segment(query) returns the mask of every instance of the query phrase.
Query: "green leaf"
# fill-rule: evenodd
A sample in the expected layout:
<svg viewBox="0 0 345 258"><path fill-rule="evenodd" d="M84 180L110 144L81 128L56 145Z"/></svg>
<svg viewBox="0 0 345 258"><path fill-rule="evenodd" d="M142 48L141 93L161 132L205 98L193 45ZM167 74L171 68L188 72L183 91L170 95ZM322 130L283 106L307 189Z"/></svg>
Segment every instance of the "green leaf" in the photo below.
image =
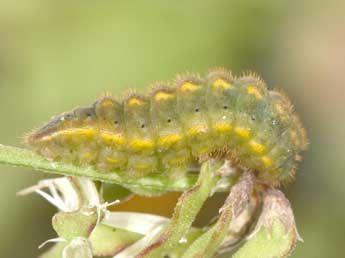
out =
<svg viewBox="0 0 345 258"><path fill-rule="evenodd" d="M92 233L89 239L90 243L91 242L94 255L99 256L109 256L113 255L142 238L143 235L133 232L131 232L121 229L114 228L100 223Z"/></svg>
<svg viewBox="0 0 345 258"><path fill-rule="evenodd" d="M269 258L286 257L294 247L296 238L294 231L291 231L287 234L283 223L277 218L276 218L270 228L264 227L264 226L249 240L234 254L233 258L249 258L247 257L256 258Z"/></svg>
<svg viewBox="0 0 345 258"><path fill-rule="evenodd" d="M52 220L52 224L54 229L57 233L59 237L61 237L66 240L69 241L77 237L83 237L87 238L89 236L96 224L98 215L96 209L84 207L79 210L74 212L59 212L55 214Z"/></svg>
<svg viewBox="0 0 345 258"><path fill-rule="evenodd" d="M244 244L235 254L232 258L245 258L249 257L254 258L273 258L286 257L294 250L296 243L300 238L297 231L293 213L291 206L288 200L281 191L274 189L269 189L264 192L263 203L263 207L255 228Z"/></svg>
<svg viewBox="0 0 345 258"><path fill-rule="evenodd" d="M121 185L132 191L145 195L155 195L170 191L179 191L181 192L190 188L197 182L198 175L192 174L188 174L184 177L172 180L162 173L156 173L143 178L135 179L124 178L122 175L124 171L113 171L110 173L105 173L97 170L93 167L89 166L77 166L60 162L55 162L49 161L40 155L26 149L2 145L0 143L0 164L3 164L20 167L25 167L51 174L57 174L67 176L77 176L86 177L92 180ZM233 183L233 178L230 177L225 180L227 181L226 187L220 187L215 190L219 191L228 191Z"/></svg>
<svg viewBox="0 0 345 258"><path fill-rule="evenodd" d="M8 146L0 145L0 164L5 164L13 166L25 167L41 171L47 173L69 176L80 176L87 177L93 180L105 182L114 184L118 184L127 188L139 189L144 192L144 191L149 195L151 190L153 193L161 191L183 191L193 186L197 179L197 175L191 175L175 180L169 180L167 176L161 175L154 175L134 180L121 177L121 171L114 171L110 173L104 173L97 170L92 167L79 167L71 164L67 164L59 162L52 162L47 160L43 157L29 150Z"/></svg>
<svg viewBox="0 0 345 258"><path fill-rule="evenodd" d="M104 202L112 202L115 200L125 200L131 196L132 194L133 193L129 190L119 185L111 184L107 183L103 183L102 185L102 189L101 191Z"/></svg>

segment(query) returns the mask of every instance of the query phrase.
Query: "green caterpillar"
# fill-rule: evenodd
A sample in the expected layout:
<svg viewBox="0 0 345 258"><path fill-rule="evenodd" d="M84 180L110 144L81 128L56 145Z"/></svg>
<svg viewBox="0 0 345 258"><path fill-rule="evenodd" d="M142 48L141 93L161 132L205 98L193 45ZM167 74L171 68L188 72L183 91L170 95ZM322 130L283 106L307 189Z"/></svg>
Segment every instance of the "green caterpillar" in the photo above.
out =
<svg viewBox="0 0 345 258"><path fill-rule="evenodd" d="M306 134L288 99L282 93L268 90L262 80L257 76L250 74L235 79L226 69L216 69L209 72L204 79L196 75L179 76L172 86L160 84L154 86L149 97L130 93L121 103L110 96L100 97L92 106L79 108L62 114L53 119L41 128L26 135L26 142L42 155L49 159L80 165L93 165L102 171L111 173L113 169L122 169L129 178L137 178L163 170L169 177L176 178L182 176L190 166L211 157L230 160L233 165L256 172L258 178L273 186L288 182L293 178L297 162L300 158L300 152L306 148L307 144Z"/></svg>

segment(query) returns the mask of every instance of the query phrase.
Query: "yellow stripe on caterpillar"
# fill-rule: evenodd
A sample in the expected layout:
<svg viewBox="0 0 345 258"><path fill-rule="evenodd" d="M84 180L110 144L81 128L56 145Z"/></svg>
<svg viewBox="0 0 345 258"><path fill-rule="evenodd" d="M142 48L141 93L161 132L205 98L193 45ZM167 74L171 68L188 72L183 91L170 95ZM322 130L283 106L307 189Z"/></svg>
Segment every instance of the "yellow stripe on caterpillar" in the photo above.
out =
<svg viewBox="0 0 345 258"><path fill-rule="evenodd" d="M101 138L106 142L110 144L114 143L115 144L121 145L125 145L126 141L122 134L116 134L108 132L102 132L100 135Z"/></svg>
<svg viewBox="0 0 345 258"><path fill-rule="evenodd" d="M154 97L155 100L158 101L164 101L169 99L174 98L174 94L173 93L169 93L161 91L159 92L157 92Z"/></svg>
<svg viewBox="0 0 345 258"><path fill-rule="evenodd" d="M186 91L193 92L199 89L201 87L198 85L194 84L190 82L186 82L182 84L181 87L181 91L184 92L188 92Z"/></svg>
<svg viewBox="0 0 345 258"><path fill-rule="evenodd" d="M251 147L252 151L258 154L262 154L266 151L266 147L263 145L253 140L252 139L249 143L250 147Z"/></svg>
<svg viewBox="0 0 345 258"><path fill-rule="evenodd" d="M212 83L212 87L216 89L222 89L224 90L229 89L233 87L229 82L223 79L217 79Z"/></svg>
<svg viewBox="0 0 345 258"><path fill-rule="evenodd" d="M92 137L96 134L96 130L95 129L87 128L74 128L70 129L67 129L59 131L57 131L50 135L47 135L41 138L41 141L49 141L56 137L61 136L68 136L72 137L77 136L81 136Z"/></svg>
<svg viewBox="0 0 345 258"><path fill-rule="evenodd" d="M101 107L104 108L108 108L113 106L113 101L110 99L104 99L101 103Z"/></svg>
<svg viewBox="0 0 345 258"><path fill-rule="evenodd" d="M222 133L226 133L231 131L232 129L232 125L229 123L217 123L213 125L214 130L217 132Z"/></svg>
<svg viewBox="0 0 345 258"><path fill-rule="evenodd" d="M106 161L109 163L114 164L119 164L123 162L119 160L112 157L106 157Z"/></svg>
<svg viewBox="0 0 345 258"><path fill-rule="evenodd" d="M268 167L272 167L273 163L273 162L269 157L265 156L264 156L262 157L261 158L261 159L263 163L266 168Z"/></svg>
<svg viewBox="0 0 345 258"><path fill-rule="evenodd" d="M248 129L240 127L236 127L235 129L235 133L240 137L244 139L249 139L250 137L250 131Z"/></svg>
<svg viewBox="0 0 345 258"><path fill-rule="evenodd" d="M158 140L159 145L164 146L169 146L178 142L178 141L182 140L182 135L180 134L170 134L159 138L159 142Z"/></svg>
<svg viewBox="0 0 345 258"><path fill-rule="evenodd" d="M134 150L138 151L145 150L153 149L154 145L153 141L148 139L135 139L130 141L130 147Z"/></svg>
<svg viewBox="0 0 345 258"><path fill-rule="evenodd" d="M131 106L140 106L144 104L144 102L140 99L136 97L133 97L128 100L128 105Z"/></svg>
<svg viewBox="0 0 345 258"><path fill-rule="evenodd" d="M246 90L248 94L254 95L256 99L262 99L263 97L260 91L256 86L251 85L247 87Z"/></svg>

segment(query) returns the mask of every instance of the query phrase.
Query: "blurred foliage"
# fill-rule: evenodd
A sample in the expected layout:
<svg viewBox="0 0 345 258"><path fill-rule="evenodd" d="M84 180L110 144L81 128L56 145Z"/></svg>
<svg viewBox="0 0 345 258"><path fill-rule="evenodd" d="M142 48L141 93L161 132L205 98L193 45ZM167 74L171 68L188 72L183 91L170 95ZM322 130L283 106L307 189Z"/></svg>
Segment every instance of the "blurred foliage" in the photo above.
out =
<svg viewBox="0 0 345 258"><path fill-rule="evenodd" d="M324 1L225 0L150 1L61 1L45 0L17 1L1 0L0 5L0 114L2 118L0 130L0 143L21 146L20 136L53 115L80 105L92 103L102 92L109 91L121 99L123 89L146 89L151 82L172 79L177 73L187 71L204 73L211 67L226 66L238 74L244 70L253 70L262 75L270 87L277 85L288 93L306 125L311 143L298 172L296 182L285 189L294 209L299 231L305 242L298 245L293 257L341 257L345 230L345 206L341 203L345 194L343 183L345 179L343 155L345 151L344 132L345 91L344 80L345 59L344 2L334 0ZM0 217L0 227L3 232L11 232L0 237L0 257L35 257L40 251L36 248L42 241L55 236L49 223L54 209L37 197L17 198L15 192L35 182L46 175L38 176L34 173L24 173L18 169L1 167L2 178L0 203L2 210ZM155 204L155 212L164 215L170 215L172 206L166 207L165 202L171 203L172 199L159 198ZM137 210L143 210L154 204L149 200L135 203Z"/></svg>

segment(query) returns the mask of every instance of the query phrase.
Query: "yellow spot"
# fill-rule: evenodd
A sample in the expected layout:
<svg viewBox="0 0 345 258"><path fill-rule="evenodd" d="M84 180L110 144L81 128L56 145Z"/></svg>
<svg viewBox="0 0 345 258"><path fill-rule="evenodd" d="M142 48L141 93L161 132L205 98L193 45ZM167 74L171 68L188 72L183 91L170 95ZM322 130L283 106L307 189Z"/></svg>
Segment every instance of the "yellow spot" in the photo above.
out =
<svg viewBox="0 0 345 258"><path fill-rule="evenodd" d="M227 123L216 123L213 127L215 131L219 132L220 133L226 133L230 131L231 131L232 127L231 124Z"/></svg>
<svg viewBox="0 0 345 258"><path fill-rule="evenodd" d="M136 97L133 97L128 100L128 105L131 106L140 106L144 104L144 102L140 99Z"/></svg>
<svg viewBox="0 0 345 258"><path fill-rule="evenodd" d="M268 157L267 156L263 156L261 159L265 167L271 167L273 165L273 161Z"/></svg>
<svg viewBox="0 0 345 258"><path fill-rule="evenodd" d="M260 154L264 153L266 149L264 145L261 144L256 142L257 141L251 140L249 143L249 144L251 148L255 153Z"/></svg>
<svg viewBox="0 0 345 258"><path fill-rule="evenodd" d="M104 99L101 103L101 107L104 108L108 108L113 106L113 101L109 99Z"/></svg>
<svg viewBox="0 0 345 258"><path fill-rule="evenodd" d="M239 136L244 139L249 139L250 137L250 131L247 129L240 127L236 127L235 129L235 133Z"/></svg>
<svg viewBox="0 0 345 258"><path fill-rule="evenodd" d="M156 101L164 101L170 99L174 97L174 94L160 91L161 92L157 92L154 97Z"/></svg>
<svg viewBox="0 0 345 258"><path fill-rule="evenodd" d="M152 141L153 140L145 139L135 139L130 142L130 145L134 150L139 151L143 150L152 149L154 145Z"/></svg>
<svg viewBox="0 0 345 258"><path fill-rule="evenodd" d="M171 135L164 136L159 138L159 145L164 146L164 145L168 146L176 143L182 139L182 136L179 134L169 134Z"/></svg>
<svg viewBox="0 0 345 258"><path fill-rule="evenodd" d="M123 134L116 134L104 132L102 132L101 135L100 135L103 140L109 143L112 143L120 145L124 145L126 142L125 138L121 135Z"/></svg>
<svg viewBox="0 0 345 258"><path fill-rule="evenodd" d="M218 89L224 89L224 90L232 88L232 85L227 81L223 79L217 79L213 82L212 86L213 88Z"/></svg>
<svg viewBox="0 0 345 258"><path fill-rule="evenodd" d="M109 163L115 164L119 164L120 162L120 160L110 157L106 157L106 161Z"/></svg>
<svg viewBox="0 0 345 258"><path fill-rule="evenodd" d="M193 92L199 89L201 87L198 85L194 84L190 82L186 82L182 84L181 87L181 91L184 92L188 91Z"/></svg>
<svg viewBox="0 0 345 258"><path fill-rule="evenodd" d="M262 99L263 97L259 89L255 86L251 85L252 86L248 86L246 89L247 93L255 96L256 99Z"/></svg>
<svg viewBox="0 0 345 258"><path fill-rule="evenodd" d="M201 134L207 132L207 126L205 125L197 125L195 126L194 126L188 129L187 134L191 136L195 136L199 134Z"/></svg>

